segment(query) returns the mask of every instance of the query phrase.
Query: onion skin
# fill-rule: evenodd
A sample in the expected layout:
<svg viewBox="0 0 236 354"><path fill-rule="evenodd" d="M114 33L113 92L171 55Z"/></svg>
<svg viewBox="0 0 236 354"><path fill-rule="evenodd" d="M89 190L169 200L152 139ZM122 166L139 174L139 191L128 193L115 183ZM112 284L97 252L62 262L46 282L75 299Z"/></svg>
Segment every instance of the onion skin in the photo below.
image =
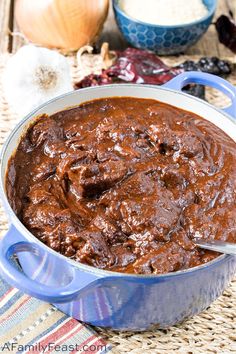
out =
<svg viewBox="0 0 236 354"><path fill-rule="evenodd" d="M45 47L61 49L65 51L72 51L77 49L84 45L91 44L99 33L108 14L109 0L32 0L16 0L15 12L16 21L26 38L32 42Z"/></svg>

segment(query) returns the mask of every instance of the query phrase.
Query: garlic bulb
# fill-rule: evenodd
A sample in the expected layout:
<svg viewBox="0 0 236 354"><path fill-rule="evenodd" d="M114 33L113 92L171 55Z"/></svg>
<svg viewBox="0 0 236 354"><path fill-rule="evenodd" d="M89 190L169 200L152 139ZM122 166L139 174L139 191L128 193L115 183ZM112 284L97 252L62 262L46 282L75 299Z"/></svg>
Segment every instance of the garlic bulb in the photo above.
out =
<svg viewBox="0 0 236 354"><path fill-rule="evenodd" d="M31 45L26 45L19 49L17 53L10 58L5 69L3 77L3 87L7 101L14 111L20 115L24 115L28 113L39 105L59 95L73 90L70 74L70 69L66 58L57 52L44 48Z"/></svg>
<svg viewBox="0 0 236 354"><path fill-rule="evenodd" d="M16 0L15 11L16 20L22 32L31 42L36 43L45 47L55 48L59 48L67 51L72 50L76 50L82 46L87 44L91 44L99 33L107 16L109 4L109 0Z"/></svg>

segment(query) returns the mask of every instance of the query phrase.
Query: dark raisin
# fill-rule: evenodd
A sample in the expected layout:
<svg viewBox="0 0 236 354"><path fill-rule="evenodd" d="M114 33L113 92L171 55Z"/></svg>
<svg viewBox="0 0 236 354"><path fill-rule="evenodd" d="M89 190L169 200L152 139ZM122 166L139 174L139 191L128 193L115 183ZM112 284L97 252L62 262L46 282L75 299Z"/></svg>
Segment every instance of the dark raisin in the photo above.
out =
<svg viewBox="0 0 236 354"><path fill-rule="evenodd" d="M229 62L220 59L216 57L203 57L197 62L195 62L191 60L188 60L184 62L178 66L176 67L179 68L184 69L184 71L200 71L209 73L220 76L224 76L230 74L231 72L231 66Z"/></svg>
<svg viewBox="0 0 236 354"><path fill-rule="evenodd" d="M183 92L185 92L191 95L202 99L205 100L205 87L203 85L199 85L191 84L192 85L188 85L183 88Z"/></svg>

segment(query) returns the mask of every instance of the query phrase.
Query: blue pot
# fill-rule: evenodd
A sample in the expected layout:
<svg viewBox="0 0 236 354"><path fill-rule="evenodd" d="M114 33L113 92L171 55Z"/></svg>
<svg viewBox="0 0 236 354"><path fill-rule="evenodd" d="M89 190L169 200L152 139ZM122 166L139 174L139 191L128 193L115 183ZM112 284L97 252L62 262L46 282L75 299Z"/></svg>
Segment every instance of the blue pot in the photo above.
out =
<svg viewBox="0 0 236 354"><path fill-rule="evenodd" d="M212 21L216 8L217 0L202 0L208 10L208 12L206 16L199 20L188 24L172 26L156 25L151 24L139 21L129 16L124 12L121 9L119 5L119 0L113 0L113 7L117 24L121 32L127 41L133 46L138 48L151 50L161 55L171 55L185 52L187 48L191 46L198 41L207 30ZM189 3L191 7L191 0Z"/></svg>
<svg viewBox="0 0 236 354"><path fill-rule="evenodd" d="M126 274L102 270L73 261L54 251L42 243L27 230L14 213L7 200L4 184L9 159L16 148L22 134L37 116L43 113L50 114L92 99L114 96L129 96L155 99L198 114L212 122L226 132L230 137L236 141L236 135L235 122L231 116L236 117L236 89L226 81L218 77L197 72L188 72L180 75L162 87L139 85L112 85L78 90L62 96L50 101L33 112L20 122L12 132L4 145L1 156L1 198L4 204L6 212L9 218L10 228L6 235L0 240L0 274L7 282L30 295L51 303L67 314L79 320L98 326L109 327L120 330L145 330L155 325L159 328L166 328L197 314L208 307L225 289L234 275L236 268L236 256L222 255L210 262L194 268L161 275L138 275ZM232 101L231 106L221 111L201 100L185 94L181 92L181 88L190 82L194 82L215 87L230 97ZM22 272L12 259L12 255L17 255Z"/></svg>

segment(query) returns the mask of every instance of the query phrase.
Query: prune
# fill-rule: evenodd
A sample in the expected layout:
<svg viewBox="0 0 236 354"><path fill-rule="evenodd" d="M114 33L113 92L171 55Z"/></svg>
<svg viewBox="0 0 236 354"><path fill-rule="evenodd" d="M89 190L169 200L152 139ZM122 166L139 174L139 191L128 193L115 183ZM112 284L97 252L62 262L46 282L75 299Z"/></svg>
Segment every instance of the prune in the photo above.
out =
<svg viewBox="0 0 236 354"><path fill-rule="evenodd" d="M195 62L191 60L188 60L178 66L179 67L184 69L184 71L196 71L198 70L198 66L196 62L195 64Z"/></svg>
<svg viewBox="0 0 236 354"><path fill-rule="evenodd" d="M229 62L227 61L222 60L216 57L203 57L197 62L195 62L191 60L188 60L184 62L178 66L177 67L184 70L185 71L198 71L210 73L215 75L222 76L229 75L231 72L231 66Z"/></svg>
<svg viewBox="0 0 236 354"><path fill-rule="evenodd" d="M183 88L183 92L185 92L191 95L202 99L205 100L205 87L203 85L199 85L191 84L189 85L188 85Z"/></svg>

